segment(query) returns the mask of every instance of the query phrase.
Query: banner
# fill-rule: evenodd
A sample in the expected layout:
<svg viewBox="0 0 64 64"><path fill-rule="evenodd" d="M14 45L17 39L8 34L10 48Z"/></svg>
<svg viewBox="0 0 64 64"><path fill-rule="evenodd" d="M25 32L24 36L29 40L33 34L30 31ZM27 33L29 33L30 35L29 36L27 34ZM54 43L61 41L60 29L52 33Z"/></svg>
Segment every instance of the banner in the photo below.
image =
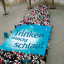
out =
<svg viewBox="0 0 64 64"><path fill-rule="evenodd" d="M43 55L44 57L47 46L47 43L48 41L51 28L51 27L39 25L20 25L22 26L17 26L17 27L5 41L0 47L0 49L7 50L8 51L12 50L16 51L20 52L18 51L25 52L27 54L29 54L31 51L34 55L36 53L40 55Z"/></svg>

